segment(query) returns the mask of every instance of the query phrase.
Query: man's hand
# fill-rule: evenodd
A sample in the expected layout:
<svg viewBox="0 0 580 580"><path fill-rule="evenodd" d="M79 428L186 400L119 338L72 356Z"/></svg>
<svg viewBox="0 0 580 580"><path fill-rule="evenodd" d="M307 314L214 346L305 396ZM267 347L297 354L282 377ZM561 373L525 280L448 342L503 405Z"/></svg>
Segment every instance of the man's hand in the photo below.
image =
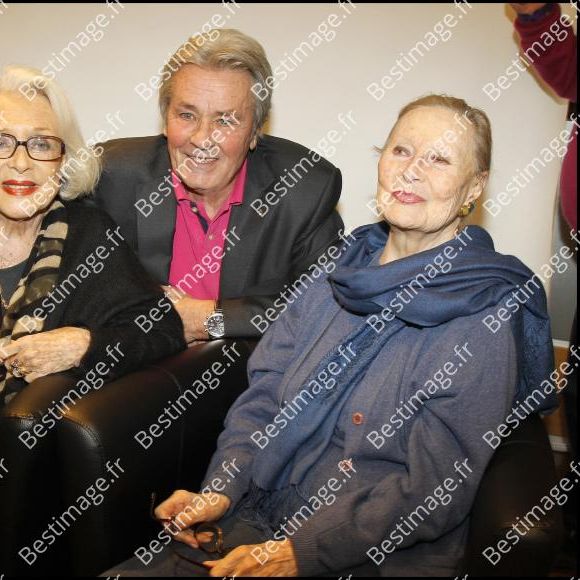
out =
<svg viewBox="0 0 580 580"><path fill-rule="evenodd" d="M185 340L189 343L195 340L208 340L209 337L204 327L204 323L208 316L214 311L215 303L213 300L205 300L195 299L182 292L177 288L170 286L163 286L163 289L167 294L181 318L183 324Z"/></svg>
<svg viewBox="0 0 580 580"><path fill-rule="evenodd" d="M65 327L57 329L25 336L11 342L0 351L0 357L8 370L11 364L17 361L19 369L25 373L24 379L29 383L40 377L59 372L65 371L71 368L79 366L81 360L87 351L90 343L90 333L87 329L72 327Z"/></svg>
<svg viewBox="0 0 580 580"><path fill-rule="evenodd" d="M210 560L202 562L210 569L210 576L222 577L243 576L284 576L289 577L298 575L298 568L291 541L287 539L286 540L253 545L244 545L236 548L220 560ZM257 550L257 556L252 555L252 550Z"/></svg>
<svg viewBox="0 0 580 580"><path fill-rule="evenodd" d="M548 3L510 3L510 6L519 14L529 15L540 9L544 7Z"/></svg>
<svg viewBox="0 0 580 580"><path fill-rule="evenodd" d="M188 528L197 522L208 522L218 520L229 508L231 501L227 496L212 492L197 494L183 490L177 490L166 500L157 506L155 510L155 517L162 521L167 520L173 520L166 524L167 530L172 534L173 538L194 548L198 547L194 535Z"/></svg>

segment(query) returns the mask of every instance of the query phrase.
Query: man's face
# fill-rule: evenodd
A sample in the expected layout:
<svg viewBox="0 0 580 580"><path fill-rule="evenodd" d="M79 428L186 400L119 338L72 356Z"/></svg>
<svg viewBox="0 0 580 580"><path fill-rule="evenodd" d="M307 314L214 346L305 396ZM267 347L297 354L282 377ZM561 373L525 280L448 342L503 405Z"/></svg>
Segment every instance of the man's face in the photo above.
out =
<svg viewBox="0 0 580 580"><path fill-rule="evenodd" d="M236 176L250 149L256 148L256 138L254 128L254 101L251 91L252 77L245 71L207 69L191 64L186 64L174 75L172 96L168 106L165 132L172 167L191 193L212 198L227 197L231 192Z"/></svg>

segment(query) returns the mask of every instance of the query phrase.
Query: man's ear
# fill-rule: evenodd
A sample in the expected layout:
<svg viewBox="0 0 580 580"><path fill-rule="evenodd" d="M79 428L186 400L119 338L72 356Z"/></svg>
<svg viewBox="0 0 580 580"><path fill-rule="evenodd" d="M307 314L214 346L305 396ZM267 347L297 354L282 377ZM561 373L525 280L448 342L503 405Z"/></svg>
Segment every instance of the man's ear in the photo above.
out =
<svg viewBox="0 0 580 580"><path fill-rule="evenodd" d="M249 148L253 151L257 146L258 137L258 133L256 132L252 138L252 139L250 142Z"/></svg>

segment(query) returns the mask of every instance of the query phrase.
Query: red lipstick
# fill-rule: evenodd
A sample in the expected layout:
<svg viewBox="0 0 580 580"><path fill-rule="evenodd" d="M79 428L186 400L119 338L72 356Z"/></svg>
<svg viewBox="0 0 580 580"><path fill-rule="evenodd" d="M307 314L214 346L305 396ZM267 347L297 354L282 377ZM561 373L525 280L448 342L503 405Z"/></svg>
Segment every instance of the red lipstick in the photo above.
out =
<svg viewBox="0 0 580 580"><path fill-rule="evenodd" d="M3 191L9 195L20 197L28 196L34 193L38 189L38 185L34 182L23 180L22 181L16 180L6 180L1 183Z"/></svg>
<svg viewBox="0 0 580 580"><path fill-rule="evenodd" d="M398 189L397 191L393 191L391 195L398 201L404 204L413 204L420 203L425 201L425 199L411 192L402 191Z"/></svg>

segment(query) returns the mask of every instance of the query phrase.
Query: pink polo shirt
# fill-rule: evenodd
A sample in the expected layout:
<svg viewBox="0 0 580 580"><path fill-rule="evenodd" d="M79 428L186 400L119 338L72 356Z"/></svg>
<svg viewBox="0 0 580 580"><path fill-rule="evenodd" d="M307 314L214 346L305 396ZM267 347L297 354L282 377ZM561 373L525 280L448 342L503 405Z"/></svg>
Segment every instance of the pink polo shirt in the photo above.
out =
<svg viewBox="0 0 580 580"><path fill-rule="evenodd" d="M237 175L231 195L224 203L212 219L208 217L203 202L192 202L181 180L172 172L173 184L177 202L177 208L172 257L170 268L169 283L197 299L218 299L221 267L221 260L224 254L225 237L228 233L228 228L231 211L231 206L242 204L247 168L246 160Z"/></svg>

